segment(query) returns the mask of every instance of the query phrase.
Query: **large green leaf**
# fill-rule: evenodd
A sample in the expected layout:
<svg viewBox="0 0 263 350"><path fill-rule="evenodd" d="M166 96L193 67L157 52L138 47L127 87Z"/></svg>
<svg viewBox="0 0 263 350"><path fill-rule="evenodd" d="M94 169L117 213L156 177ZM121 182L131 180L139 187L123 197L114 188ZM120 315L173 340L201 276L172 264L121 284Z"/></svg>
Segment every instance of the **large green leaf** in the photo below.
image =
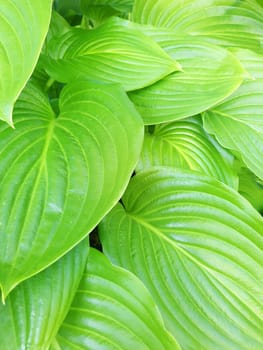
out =
<svg viewBox="0 0 263 350"><path fill-rule="evenodd" d="M173 73L163 79L152 85L143 89L131 92L129 96L134 103L144 119L145 124L154 124L181 119L186 117L195 115L211 107L224 99L234 92L239 86L243 80L244 72L243 68L238 60L229 51L214 45L209 44L199 38L188 36L180 38L175 34L160 30L149 30L145 32L158 42L167 52L172 57L182 64L183 71Z"/></svg>
<svg viewBox="0 0 263 350"><path fill-rule="evenodd" d="M255 50L262 50L263 28L263 23L262 19L263 13L262 7L253 0L240 1L232 0L184 0L180 1L168 0L135 0L132 19L139 23L146 24L150 24L159 27L171 28L178 33L185 33L193 35L201 35L213 43L233 47L249 48Z"/></svg>
<svg viewBox="0 0 263 350"><path fill-rule="evenodd" d="M263 219L251 205L235 191L212 178L185 171L175 171L170 168L153 168L134 176L122 200L122 204L117 204L100 224L100 234L104 251L113 262L130 270L140 277L153 296L162 313L167 327L176 337L183 349L201 349L262 350L263 339Z"/></svg>
<svg viewBox="0 0 263 350"><path fill-rule="evenodd" d="M33 0L35 1L21 0L17 1L13 0L0 0L0 84L0 119L5 121L12 125L12 117L13 107L16 100L31 74L37 61L42 45L48 29L50 19L52 0Z"/></svg>
<svg viewBox="0 0 263 350"><path fill-rule="evenodd" d="M178 63L162 50L159 45L132 26L127 26L125 22L121 22L113 18L104 23L103 25L93 30L73 29L59 38L52 41L50 45L49 52L50 57L42 57L45 59L47 72L58 81L67 82L74 80L79 77L89 78L90 79L121 83L126 90L132 90L142 88L155 82L170 73L180 69Z"/></svg>
<svg viewBox="0 0 263 350"><path fill-rule="evenodd" d="M96 84L85 81L77 81L63 88L59 103L60 112L57 117L52 110L47 98L36 86L30 85L23 93L15 108L15 132L4 123L0 128L0 241L0 284L4 297L19 282L45 268L75 245L87 234L116 203L126 187L140 153L143 136L143 125L140 117L122 89L116 84Z"/></svg>
<svg viewBox="0 0 263 350"><path fill-rule="evenodd" d="M139 279L128 271L118 267L112 266L106 258L98 251L91 249L88 259L86 270L80 284L79 289L72 304L70 311L61 327L54 343L53 349L73 350L77 349L122 350L140 349L141 350L176 350L180 348L177 343L164 327L162 318L151 296Z"/></svg>
<svg viewBox="0 0 263 350"><path fill-rule="evenodd" d="M234 188L237 189L238 185L238 181L237 172L233 169L234 161L234 156L218 144L216 140L208 135L203 129L201 121L199 117L189 118L184 120L155 126L154 131L146 133L141 156L136 168L137 171L154 166L171 166L176 168L180 168L194 170L212 176Z"/></svg>
<svg viewBox="0 0 263 350"><path fill-rule="evenodd" d="M221 104L204 113L204 125L207 131L215 135L218 140L224 147L237 151L239 155L250 170L256 174L259 178L263 179L263 60L263 56L248 50L239 50L235 53L250 74L252 78L245 81L238 90Z"/></svg>
<svg viewBox="0 0 263 350"><path fill-rule="evenodd" d="M12 291L6 300L6 305L0 305L0 317L1 321L0 328L1 350L20 350L24 349L31 350L47 350L56 334L69 309L82 276L85 267L88 250L88 243L85 239L79 245L50 267L38 274L20 284L16 289Z"/></svg>

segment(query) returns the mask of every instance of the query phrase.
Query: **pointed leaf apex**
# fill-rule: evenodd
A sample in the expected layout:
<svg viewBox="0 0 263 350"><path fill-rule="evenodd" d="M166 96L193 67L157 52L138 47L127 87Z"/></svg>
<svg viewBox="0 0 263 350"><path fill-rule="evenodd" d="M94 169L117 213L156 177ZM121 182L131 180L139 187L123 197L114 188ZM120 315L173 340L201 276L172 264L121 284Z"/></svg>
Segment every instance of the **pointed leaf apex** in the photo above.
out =
<svg viewBox="0 0 263 350"><path fill-rule="evenodd" d="M183 72L183 68L181 64L176 61L175 62L174 66L176 71Z"/></svg>
<svg viewBox="0 0 263 350"><path fill-rule="evenodd" d="M6 296L2 287L3 286L0 286L1 298L2 304L5 305L5 302Z"/></svg>
<svg viewBox="0 0 263 350"><path fill-rule="evenodd" d="M1 297L0 303L1 305L1 301L4 306L6 302L6 300L9 295L16 287L21 281L14 283L9 283L9 281L4 281L2 278L2 284L0 284L0 293Z"/></svg>
<svg viewBox="0 0 263 350"><path fill-rule="evenodd" d="M0 108L0 120L2 120L9 124L13 129L14 127L12 116L13 112L13 104L7 104Z"/></svg>

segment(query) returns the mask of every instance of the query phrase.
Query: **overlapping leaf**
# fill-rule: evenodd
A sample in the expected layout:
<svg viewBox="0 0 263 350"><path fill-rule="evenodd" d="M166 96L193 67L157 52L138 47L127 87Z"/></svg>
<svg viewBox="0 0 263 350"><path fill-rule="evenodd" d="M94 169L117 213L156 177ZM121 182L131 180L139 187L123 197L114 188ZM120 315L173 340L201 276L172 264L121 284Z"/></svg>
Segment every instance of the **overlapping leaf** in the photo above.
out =
<svg viewBox="0 0 263 350"><path fill-rule="evenodd" d="M86 18L90 26L94 28L100 25L111 16L115 16L119 15L127 17L132 10L133 0L81 0L82 11L86 16Z"/></svg>
<svg viewBox="0 0 263 350"><path fill-rule="evenodd" d="M1 242L0 253L0 284L4 297L18 283L49 265L75 245L93 228L118 200L125 188L139 156L143 135L143 125L140 117L122 89L117 85L111 84L107 85L91 83L86 81L77 81L66 86L61 93L59 105L60 112L57 117L52 110L47 98L35 85L29 85L16 105L15 116L16 131L3 124L0 128L0 238Z"/></svg>
<svg viewBox="0 0 263 350"><path fill-rule="evenodd" d="M100 234L104 251L113 262L130 270L140 277L150 291L161 311L167 327L176 337L183 349L202 349L261 350L263 341L263 219L253 207L234 190L211 178L185 171L175 172L170 168L154 168L134 176L122 200L123 205L119 204L107 215L100 226Z"/></svg>
<svg viewBox="0 0 263 350"><path fill-rule="evenodd" d="M123 13L130 12L134 1L132 0L81 0L81 4L82 10L84 13L89 14L90 9L94 7L103 7L107 8L108 7L120 13Z"/></svg>
<svg viewBox="0 0 263 350"><path fill-rule="evenodd" d="M263 212L263 182L258 179L254 174L245 167L242 167L239 172L239 192L262 214Z"/></svg>
<svg viewBox="0 0 263 350"><path fill-rule="evenodd" d="M237 91L221 104L204 113L204 125L208 132L214 134L220 143L225 147L237 151L248 168L263 180L263 72L263 66L262 55L260 55L248 50L239 50L235 53L252 77L246 80Z"/></svg>
<svg viewBox="0 0 263 350"><path fill-rule="evenodd" d="M1 10L0 17L0 105L0 119L5 121L12 125L12 116L13 106L21 91L25 85L33 70L38 58L46 33L47 33L50 19L52 0L48 0L44 1L40 0L29 1L25 0L15 1L0 0L0 6Z"/></svg>
<svg viewBox="0 0 263 350"><path fill-rule="evenodd" d="M208 1L198 0L194 1L190 0L177 1L171 0L144 0L146 1L135 0L135 4L133 10L133 18L136 22L144 24L150 24L159 27L164 27L173 29L177 33L185 33L193 35L201 35L213 43L233 47L249 48L255 50L262 50L263 28L263 23L262 19L263 13L262 7L253 0L240 1L232 0L206 0Z"/></svg>
<svg viewBox="0 0 263 350"><path fill-rule="evenodd" d="M181 63L184 71L173 73L163 79L152 85L143 89L131 92L130 97L140 112L146 124L153 124L176 120L195 115L211 107L225 98L235 91L239 86L243 80L244 71L239 61L228 51L217 46L209 44L204 41L194 37L188 36L181 38L174 34L164 31L152 30L146 32L154 39L176 60Z"/></svg>
<svg viewBox="0 0 263 350"><path fill-rule="evenodd" d="M83 20L87 29L93 29L101 25L111 17L115 16L119 14L118 10L115 9L108 5L104 6L95 6L97 5L92 6L84 4L83 7L83 12L85 15L85 17L83 17Z"/></svg>
<svg viewBox="0 0 263 350"><path fill-rule="evenodd" d="M88 243L85 239L79 245L50 267L37 275L21 283L8 297L6 301L6 305L0 305L0 311L1 325L0 329L1 345L1 350L19 349L38 350L44 350L48 349L67 313L69 309L82 276L85 267L88 250Z"/></svg>
<svg viewBox="0 0 263 350"><path fill-rule="evenodd" d="M93 30L88 31L81 29L73 29L61 37L51 43L49 50L50 57L45 57L45 61L47 72L58 81L67 82L74 80L78 77L87 77L90 79L121 83L126 90L132 90L142 88L155 82L170 73L180 69L180 65L159 47L160 46L136 29L114 20L110 19L101 26Z"/></svg>
<svg viewBox="0 0 263 350"><path fill-rule="evenodd" d="M146 350L175 350L180 348L177 343L164 327L162 318L151 296L139 279L128 271L111 265L107 259L102 254L92 248L88 260L87 267L68 315L60 329L53 346L52 349L75 350L73 349L130 350L135 348Z"/></svg>
<svg viewBox="0 0 263 350"><path fill-rule="evenodd" d="M237 189L238 185L237 173L233 170L234 161L234 157L222 147L204 131L199 117L189 118L184 120L156 126L153 133L146 133L140 159L137 165L137 171L154 166L171 166L175 168L180 168L194 170L216 178L234 188Z"/></svg>
<svg viewBox="0 0 263 350"><path fill-rule="evenodd" d="M69 17L74 14L81 14L81 0L54 0L54 8L65 17L69 16Z"/></svg>
<svg viewBox="0 0 263 350"><path fill-rule="evenodd" d="M48 33L46 38L46 42L48 42L54 37L60 36L61 35L67 32L71 28L69 24L59 13L54 10L52 12L51 20Z"/></svg>

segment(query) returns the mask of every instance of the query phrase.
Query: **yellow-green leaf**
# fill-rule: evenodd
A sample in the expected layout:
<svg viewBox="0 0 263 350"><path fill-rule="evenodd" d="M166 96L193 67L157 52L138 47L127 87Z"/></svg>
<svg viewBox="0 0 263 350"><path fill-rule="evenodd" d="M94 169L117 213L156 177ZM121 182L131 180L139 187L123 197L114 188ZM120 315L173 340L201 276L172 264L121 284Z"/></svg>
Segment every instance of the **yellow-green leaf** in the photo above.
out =
<svg viewBox="0 0 263 350"><path fill-rule="evenodd" d="M35 66L48 29L51 13L52 0L35 0L31 1L25 0L0 0L0 119L5 121L13 126L12 116L14 104L29 78L32 73Z"/></svg>

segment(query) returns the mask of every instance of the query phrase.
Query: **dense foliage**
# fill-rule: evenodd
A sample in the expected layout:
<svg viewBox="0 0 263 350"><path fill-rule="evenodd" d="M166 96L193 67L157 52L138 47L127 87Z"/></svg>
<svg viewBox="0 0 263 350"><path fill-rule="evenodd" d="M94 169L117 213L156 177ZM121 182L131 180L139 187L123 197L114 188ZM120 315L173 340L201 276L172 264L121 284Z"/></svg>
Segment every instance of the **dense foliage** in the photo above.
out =
<svg viewBox="0 0 263 350"><path fill-rule="evenodd" d="M251 0L143 0L0 0L0 286L2 297L0 308L0 350L180 350L263 350L263 173L263 9L261 1Z"/></svg>

